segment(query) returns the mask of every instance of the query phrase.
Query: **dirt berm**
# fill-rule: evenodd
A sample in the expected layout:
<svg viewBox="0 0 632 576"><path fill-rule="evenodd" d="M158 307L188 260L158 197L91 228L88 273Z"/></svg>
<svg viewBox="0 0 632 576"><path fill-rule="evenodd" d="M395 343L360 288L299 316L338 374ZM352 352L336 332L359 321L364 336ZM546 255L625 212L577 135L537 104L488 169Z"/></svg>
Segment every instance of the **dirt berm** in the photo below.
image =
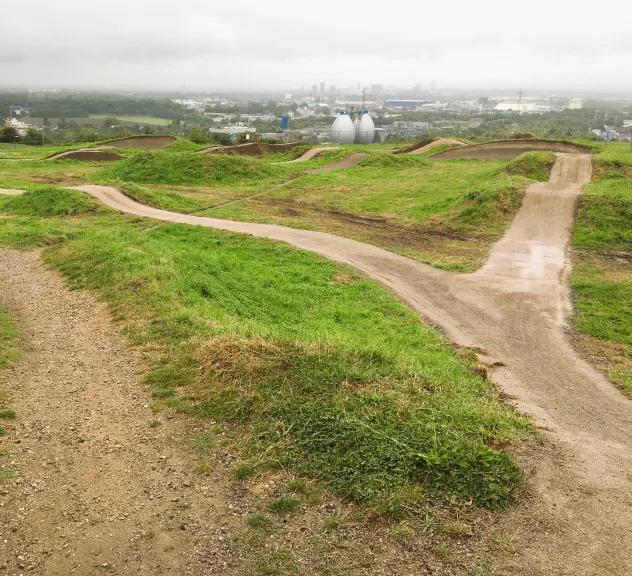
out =
<svg viewBox="0 0 632 576"><path fill-rule="evenodd" d="M413 144L406 147L397 149L393 151L393 154L405 154L410 153L418 149L426 146L434 142L437 138L429 138L418 141Z"/></svg>
<svg viewBox="0 0 632 576"><path fill-rule="evenodd" d="M561 141L555 141L531 139L524 140L518 140L491 142L462 147L457 149L450 150L437 154L430 159L435 160L443 160L467 158L487 158L508 159L516 157L528 151L550 151L560 153L572 153L587 154L591 152L588 147Z"/></svg>
<svg viewBox="0 0 632 576"><path fill-rule="evenodd" d="M122 160L125 158L117 153L98 150L94 150L94 151L82 149L83 150L70 151L57 154L46 159L49 160L67 160L90 161L111 161Z"/></svg>
<svg viewBox="0 0 632 576"><path fill-rule="evenodd" d="M168 147L175 143L176 138L172 136L150 136L133 137L120 139L106 143L106 147L121 148L140 148L163 149Z"/></svg>
<svg viewBox="0 0 632 576"><path fill-rule="evenodd" d="M296 142L281 144L270 144L253 142L249 143L231 146L225 146L211 147L200 151L197 153L231 155L239 155L262 156L279 153L283 153L298 146L304 145L304 143Z"/></svg>

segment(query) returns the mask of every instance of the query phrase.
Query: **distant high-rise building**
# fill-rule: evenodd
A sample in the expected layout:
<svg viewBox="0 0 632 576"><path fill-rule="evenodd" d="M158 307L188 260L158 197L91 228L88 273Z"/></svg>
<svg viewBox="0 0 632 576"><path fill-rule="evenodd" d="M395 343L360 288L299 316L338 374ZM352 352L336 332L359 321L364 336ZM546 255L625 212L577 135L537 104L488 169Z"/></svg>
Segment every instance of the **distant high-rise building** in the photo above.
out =
<svg viewBox="0 0 632 576"><path fill-rule="evenodd" d="M317 85L312 85L312 94L314 94L314 95L318 93L318 89Z"/></svg>
<svg viewBox="0 0 632 576"><path fill-rule="evenodd" d="M321 95L324 94L325 90L325 82L320 81L320 91Z"/></svg>
<svg viewBox="0 0 632 576"><path fill-rule="evenodd" d="M330 93L335 93L336 91L336 87L334 85L330 85Z"/></svg>
<svg viewBox="0 0 632 576"><path fill-rule="evenodd" d="M384 86L381 84L371 84L371 94L375 95L383 92L384 90Z"/></svg>

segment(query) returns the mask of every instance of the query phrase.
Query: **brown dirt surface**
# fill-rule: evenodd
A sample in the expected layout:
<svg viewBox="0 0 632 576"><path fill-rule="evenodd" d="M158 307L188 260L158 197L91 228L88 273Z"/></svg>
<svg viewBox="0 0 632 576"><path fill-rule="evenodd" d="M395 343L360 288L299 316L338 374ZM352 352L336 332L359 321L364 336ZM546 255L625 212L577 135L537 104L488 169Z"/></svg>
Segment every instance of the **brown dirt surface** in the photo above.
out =
<svg viewBox="0 0 632 576"><path fill-rule="evenodd" d="M308 150L302 155L300 157L293 160L277 163L280 164L290 164L303 162L308 161L320 154L327 152L331 150L336 150L340 148L336 146L331 146L329 147L318 147L312 148Z"/></svg>
<svg viewBox="0 0 632 576"><path fill-rule="evenodd" d="M3 443L21 475L0 488L2 508L0 523L4 543L0 548L0 565L11 574L23 573L49 575L120 573L131 574L201 574L198 545L203 537L213 537L215 528L204 514L222 501L194 477L170 440L171 435L180 436L183 432L173 425L152 429L147 424L152 417L144 390L136 384L140 361L126 346L104 307L86 293L65 291L59 276L43 269L38 252L24 253L0 249L0 295L20 327L25 360L11 373L0 375L0 383L11 391L17 418ZM202 502L174 515L175 502Z"/></svg>
<svg viewBox="0 0 632 576"><path fill-rule="evenodd" d="M115 140L107 143L107 147L120 148L140 148L163 149L167 148L176 142L176 138L172 136L158 136L148 135L150 136L137 137L133 137Z"/></svg>
<svg viewBox="0 0 632 576"><path fill-rule="evenodd" d="M214 146L199 151L196 153L207 154L237 155L264 156L272 154L283 153L296 147L304 145L304 143L298 142L294 142L282 144L270 144L255 142L231 146Z"/></svg>
<svg viewBox="0 0 632 576"><path fill-rule="evenodd" d="M453 148L458 148L466 145L462 142L457 140L451 139L438 139L430 143L425 146L418 148L415 150L410 152L410 154L421 154L426 152L434 148L441 146L449 146Z"/></svg>
<svg viewBox="0 0 632 576"><path fill-rule="evenodd" d="M590 152L587 147L565 142L529 139L525 140L513 140L494 142L464 146L458 149L449 150L432 156L432 160L443 160L467 158L485 158L510 159L529 151L550 151L558 153L566 153L585 154Z"/></svg>
<svg viewBox="0 0 632 576"><path fill-rule="evenodd" d="M369 155L365 153L353 153L346 157L340 161L323 167L311 170L306 171L306 174L314 174L325 173L341 169L345 169L358 164Z"/></svg>
<svg viewBox="0 0 632 576"><path fill-rule="evenodd" d="M46 160L67 160L88 161L92 161L96 162L101 161L113 161L124 160L125 158L117 153L98 150L99 151L93 150L85 149L83 150L77 150L60 153L50 157Z"/></svg>
<svg viewBox="0 0 632 576"><path fill-rule="evenodd" d="M403 147L405 148L400 148L393 150L392 154L407 154L424 147L428 145L437 140L436 138L427 138L419 141L409 146Z"/></svg>

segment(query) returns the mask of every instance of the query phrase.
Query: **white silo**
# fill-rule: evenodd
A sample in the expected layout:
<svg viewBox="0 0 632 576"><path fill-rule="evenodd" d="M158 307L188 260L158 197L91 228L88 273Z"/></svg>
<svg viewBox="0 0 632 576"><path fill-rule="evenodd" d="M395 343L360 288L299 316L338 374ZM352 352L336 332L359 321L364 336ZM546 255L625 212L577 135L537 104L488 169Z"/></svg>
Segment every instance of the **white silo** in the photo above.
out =
<svg viewBox="0 0 632 576"><path fill-rule="evenodd" d="M361 143L359 139L360 129L360 115L358 114L354 120L353 124L354 124L355 139L355 143Z"/></svg>
<svg viewBox="0 0 632 576"><path fill-rule="evenodd" d="M373 142L375 134L375 126L373 121L371 117L367 111L363 111L358 124L356 132L356 142L363 144L369 144Z"/></svg>
<svg viewBox="0 0 632 576"><path fill-rule="evenodd" d="M353 122L349 114L342 112L336 119L332 125L331 130L331 139L341 144L353 144L355 137L355 131Z"/></svg>

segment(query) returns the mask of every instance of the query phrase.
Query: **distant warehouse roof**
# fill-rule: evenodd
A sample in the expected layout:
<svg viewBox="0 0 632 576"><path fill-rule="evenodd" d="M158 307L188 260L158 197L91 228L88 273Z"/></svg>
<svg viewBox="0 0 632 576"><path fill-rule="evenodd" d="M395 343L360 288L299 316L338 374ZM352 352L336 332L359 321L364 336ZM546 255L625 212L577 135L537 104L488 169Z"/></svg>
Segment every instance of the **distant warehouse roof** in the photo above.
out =
<svg viewBox="0 0 632 576"><path fill-rule="evenodd" d="M412 108L429 104L433 104L436 102L433 100L387 100L383 103L385 107L390 107L394 108L397 107Z"/></svg>

